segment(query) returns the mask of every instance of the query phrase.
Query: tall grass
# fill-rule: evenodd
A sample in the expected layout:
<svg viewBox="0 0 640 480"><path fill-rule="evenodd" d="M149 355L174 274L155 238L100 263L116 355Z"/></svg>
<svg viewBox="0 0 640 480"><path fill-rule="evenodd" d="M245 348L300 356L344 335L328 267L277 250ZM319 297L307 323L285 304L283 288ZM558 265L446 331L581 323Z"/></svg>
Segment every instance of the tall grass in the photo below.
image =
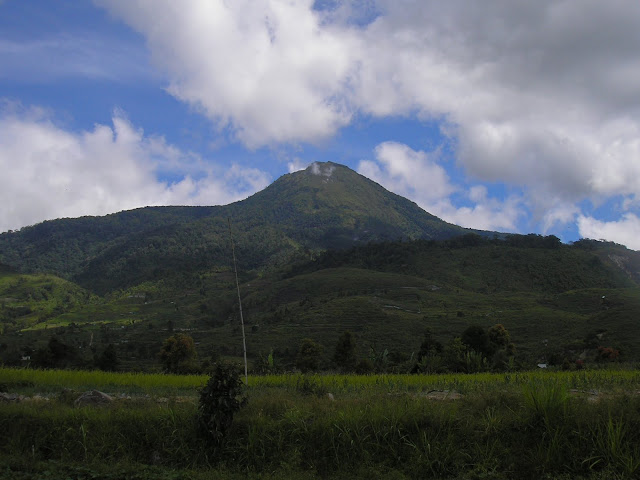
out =
<svg viewBox="0 0 640 480"><path fill-rule="evenodd" d="M636 372L523 373L437 376L351 375L249 377L249 405L238 413L222 447L212 452L198 436L195 419L198 410L194 402L158 402L154 397L137 401L119 400L106 407L72 408L72 402L55 401L0 405L0 457L40 462L101 464L125 462L168 467L234 472L238 475L259 476L264 472L296 472L290 478L316 475L329 478L395 476L399 478L595 478L633 478L640 473L640 397L623 393L639 386ZM159 375L106 374L101 372L49 372L0 369L0 382L32 381L36 390L42 385L129 388L136 383L152 393L173 388L194 393L206 378ZM463 392L459 400L432 400L425 393L436 389Z"/></svg>
<svg viewBox="0 0 640 480"><path fill-rule="evenodd" d="M486 390L507 390L513 387L522 387L536 382L540 383L555 382L558 386L567 390L586 390L601 389L609 391L632 391L640 387L640 372L633 370L596 370L572 372L538 370L526 372L502 373L452 374L415 375L391 374L363 375L326 374L322 375L304 375L300 374L256 376L249 377L249 387L266 387L296 389L302 380L326 391L333 392L353 392L366 391L389 392L422 392L432 390L454 390L460 393L468 393Z"/></svg>
<svg viewBox="0 0 640 480"><path fill-rule="evenodd" d="M174 375L139 373L120 373L99 371L53 370L39 370L8 368L0 368L0 384L9 386L13 385L32 386L38 391L55 390L60 388L87 389L112 389L140 391L146 393L156 393L174 390L187 390L191 392L205 384L208 377L204 375Z"/></svg>
<svg viewBox="0 0 640 480"><path fill-rule="evenodd" d="M311 388L334 393L342 393L367 391L386 392L421 392L433 390L454 390L460 393L468 393L486 390L507 390L513 387L555 382L559 387L584 391L596 389L619 392L640 389L640 370L591 370L576 372L542 371L499 373L411 375L393 374L364 375L324 374L311 375L293 374L249 376L249 388L283 388L296 391L304 380ZM129 387L150 392L159 389L197 389L204 385L209 377L205 375L178 375L143 373L120 373L97 371L53 370L37 370L0 367L0 384L31 384L46 388L52 387L71 388L106 388Z"/></svg>

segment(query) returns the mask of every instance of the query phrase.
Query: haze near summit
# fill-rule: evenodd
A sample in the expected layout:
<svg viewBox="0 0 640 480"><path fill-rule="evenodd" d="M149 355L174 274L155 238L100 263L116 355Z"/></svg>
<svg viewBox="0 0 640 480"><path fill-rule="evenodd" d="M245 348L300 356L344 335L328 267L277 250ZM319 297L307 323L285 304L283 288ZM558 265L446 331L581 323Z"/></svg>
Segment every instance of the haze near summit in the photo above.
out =
<svg viewBox="0 0 640 480"><path fill-rule="evenodd" d="M92 3L6 0L0 4L0 155L0 232L54 218L102 214L148 205L210 205L227 203L253 194L284 173L305 167L316 160L343 163L446 220L466 227L527 233L555 234L567 242L582 237L612 240L640 250L640 36L640 4L634 1L544 0L534 2L470 1L239 1L97 0Z"/></svg>

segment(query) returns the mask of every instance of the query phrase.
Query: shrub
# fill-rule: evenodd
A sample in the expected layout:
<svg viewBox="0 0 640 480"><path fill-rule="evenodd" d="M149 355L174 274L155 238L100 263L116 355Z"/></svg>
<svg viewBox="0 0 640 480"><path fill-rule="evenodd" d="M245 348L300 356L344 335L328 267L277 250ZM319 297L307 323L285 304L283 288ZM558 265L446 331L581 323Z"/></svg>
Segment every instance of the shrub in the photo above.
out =
<svg viewBox="0 0 640 480"><path fill-rule="evenodd" d="M323 350L321 345L308 338L304 338L301 342L296 360L296 366L304 373L311 371L317 371L320 366L321 355Z"/></svg>
<svg viewBox="0 0 640 480"><path fill-rule="evenodd" d="M159 358L163 365L165 370L170 373L195 373L199 369L196 363L197 355L193 338L187 335L178 333L166 339L159 354Z"/></svg>
<svg viewBox="0 0 640 480"><path fill-rule="evenodd" d="M198 411L199 417L199 428L205 439L214 447L219 445L232 424L234 414L247 403L247 399L243 394L243 385L238 367L230 364L218 363L212 375L205 386L200 390L199 407Z"/></svg>

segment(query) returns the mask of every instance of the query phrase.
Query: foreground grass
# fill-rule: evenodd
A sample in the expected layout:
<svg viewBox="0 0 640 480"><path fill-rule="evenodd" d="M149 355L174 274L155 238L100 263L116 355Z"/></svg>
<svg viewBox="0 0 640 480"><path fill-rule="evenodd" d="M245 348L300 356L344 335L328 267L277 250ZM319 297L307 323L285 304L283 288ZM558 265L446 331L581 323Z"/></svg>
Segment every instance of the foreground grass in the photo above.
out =
<svg viewBox="0 0 640 480"><path fill-rule="evenodd" d="M19 393L26 393L35 392L42 393L59 391L63 389L95 389L125 393L163 394L168 393L178 394L182 392L193 395L197 389L204 385L208 377L204 375L173 375L125 372L121 373L99 371L53 370L37 370L10 368L0 368L0 384Z"/></svg>
<svg viewBox="0 0 640 480"><path fill-rule="evenodd" d="M44 400L0 405L0 468L0 478L175 478L457 478L461 479L558 478L636 478L640 472L640 398L635 394L640 384L637 372L595 372L567 373L541 372L505 375L449 376L279 376L250 378L249 405L239 412L222 447L209 449L196 430L197 404L174 396L161 403L156 396L117 401L108 406L75 408L68 390ZM41 372L0 369L0 382L22 388L18 382L32 382L35 390L41 383L63 389L90 385L82 372ZM147 391L165 395L168 387L175 384L178 392L187 391L182 381L191 383L193 394L205 377L138 376ZM93 373L92 389L127 387L133 376ZM459 400L433 400L427 393L436 389L462 392Z"/></svg>
<svg viewBox="0 0 640 480"><path fill-rule="evenodd" d="M502 390L536 381L552 381L560 383L569 389L603 389L609 393L640 390L640 370L609 370L605 369L584 371L538 371L502 373L415 375L401 374L352 375L333 374L313 375L290 374L257 376L249 376L249 388L282 388L290 390L300 390L309 389L335 393L388 392L415 392L433 390L456 390L462 394L495 389ZM131 390L150 393L182 392L193 394L207 382L207 375L176 375L145 373L62 370L37 370L0 367L0 384L21 391L54 391L62 388L117 390L127 392Z"/></svg>

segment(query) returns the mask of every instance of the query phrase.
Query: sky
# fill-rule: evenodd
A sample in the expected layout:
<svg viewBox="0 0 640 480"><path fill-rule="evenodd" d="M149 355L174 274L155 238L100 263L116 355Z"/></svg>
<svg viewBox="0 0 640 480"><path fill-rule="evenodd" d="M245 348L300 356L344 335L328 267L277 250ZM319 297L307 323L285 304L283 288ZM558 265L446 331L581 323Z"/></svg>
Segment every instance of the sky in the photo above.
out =
<svg viewBox="0 0 640 480"><path fill-rule="evenodd" d="M519 233L554 234L567 243L582 238L606 239L640 251L640 3L636 0L483 0L232 0L0 0L0 233L51 219L105 214L150 205L220 205L240 200L262 189L282 175L325 160L344 164L445 220L465 227Z"/></svg>

